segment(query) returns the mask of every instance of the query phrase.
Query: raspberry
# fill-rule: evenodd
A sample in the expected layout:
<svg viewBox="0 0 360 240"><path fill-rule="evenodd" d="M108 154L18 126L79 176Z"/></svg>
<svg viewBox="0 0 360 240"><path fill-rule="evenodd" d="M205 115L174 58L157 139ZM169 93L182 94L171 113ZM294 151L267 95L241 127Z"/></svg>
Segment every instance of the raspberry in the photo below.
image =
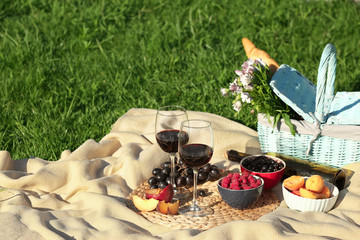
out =
<svg viewBox="0 0 360 240"><path fill-rule="evenodd" d="M236 190L240 190L240 187L239 186L235 186L231 189Z"/></svg>
<svg viewBox="0 0 360 240"><path fill-rule="evenodd" d="M222 183L224 183L229 184L231 181L231 179L227 177L225 177L224 179L223 177Z"/></svg>
<svg viewBox="0 0 360 240"><path fill-rule="evenodd" d="M239 173L234 173L232 177L234 179L239 179L240 175Z"/></svg>
<svg viewBox="0 0 360 240"><path fill-rule="evenodd" d="M240 184L238 180L233 178L231 182L231 184L239 185Z"/></svg>
<svg viewBox="0 0 360 240"><path fill-rule="evenodd" d="M251 187L247 185L242 185L243 189L246 190L251 189Z"/></svg>
<svg viewBox="0 0 360 240"><path fill-rule="evenodd" d="M252 188L258 188L256 187L260 186L255 183L251 183L250 186Z"/></svg>
<svg viewBox="0 0 360 240"><path fill-rule="evenodd" d="M256 183L259 187L261 185L261 181L262 180L258 179L257 178Z"/></svg>
<svg viewBox="0 0 360 240"><path fill-rule="evenodd" d="M251 183L257 182L256 181L256 179L252 176L251 175L248 177L248 181Z"/></svg>
<svg viewBox="0 0 360 240"><path fill-rule="evenodd" d="M234 174L230 173L226 176L230 179L231 179L233 175Z"/></svg>
<svg viewBox="0 0 360 240"><path fill-rule="evenodd" d="M240 182L246 184L248 183L248 181L245 177L241 179L240 178Z"/></svg>
<svg viewBox="0 0 360 240"><path fill-rule="evenodd" d="M242 176L247 177L249 176L249 173L244 171L243 173L242 171Z"/></svg>
<svg viewBox="0 0 360 240"><path fill-rule="evenodd" d="M227 188L230 186L228 184L223 182L221 185L222 187Z"/></svg>

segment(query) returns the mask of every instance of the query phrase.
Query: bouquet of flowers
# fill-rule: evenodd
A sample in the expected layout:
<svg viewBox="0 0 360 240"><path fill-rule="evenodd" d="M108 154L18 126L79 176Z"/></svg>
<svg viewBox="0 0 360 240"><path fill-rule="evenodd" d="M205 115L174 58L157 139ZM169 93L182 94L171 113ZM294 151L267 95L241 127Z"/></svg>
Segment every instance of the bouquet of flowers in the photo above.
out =
<svg viewBox="0 0 360 240"><path fill-rule="evenodd" d="M295 136L295 130L290 120L292 118L299 119L299 115L294 111L279 98L275 94L272 90L269 84L271 76L268 66L260 59L254 61L250 58L242 64L242 70L235 70L236 75L235 80L231 82L229 88L221 88L221 92L224 97L229 96L235 97L233 101L233 107L236 112L235 116L247 105L251 107L245 109L251 109L251 113L264 113L267 117L270 123L271 123L270 115L274 117L272 124L274 128L280 119L284 119L285 123L290 129L291 134Z"/></svg>

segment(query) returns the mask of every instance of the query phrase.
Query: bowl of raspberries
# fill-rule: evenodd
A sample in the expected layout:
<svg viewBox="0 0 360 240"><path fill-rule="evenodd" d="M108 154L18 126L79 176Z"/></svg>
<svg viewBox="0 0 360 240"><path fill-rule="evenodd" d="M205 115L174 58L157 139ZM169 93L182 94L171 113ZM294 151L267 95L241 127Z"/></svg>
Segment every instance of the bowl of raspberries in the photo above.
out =
<svg viewBox="0 0 360 240"><path fill-rule="evenodd" d="M221 197L228 206L238 209L243 209L254 203L258 200L262 193L264 184L264 180L260 177L244 172L246 173L230 173L226 176L222 178L218 181L217 187Z"/></svg>
<svg viewBox="0 0 360 240"><path fill-rule="evenodd" d="M264 190L270 189L280 182L284 174L286 166L285 162L281 159L273 156L265 155L252 155L254 156L249 156L242 159L240 163L240 167L242 172L246 172L253 175L260 176L264 181Z"/></svg>

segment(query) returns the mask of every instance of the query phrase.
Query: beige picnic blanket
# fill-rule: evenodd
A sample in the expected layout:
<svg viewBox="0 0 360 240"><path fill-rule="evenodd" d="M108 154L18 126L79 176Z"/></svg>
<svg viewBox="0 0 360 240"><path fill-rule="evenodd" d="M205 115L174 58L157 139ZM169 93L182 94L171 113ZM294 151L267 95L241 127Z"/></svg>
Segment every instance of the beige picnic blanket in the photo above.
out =
<svg viewBox="0 0 360 240"><path fill-rule="evenodd" d="M156 143L154 133L155 110L147 109L131 109L117 120L109 133L100 141L89 140L85 142L74 151L65 150L58 161L52 162L37 158L12 160L9 151L0 151L0 186L4 188L0 193L0 239L47 239L51 240L64 239L234 239L360 239L360 163L354 163L346 166L355 172L348 187L341 192L335 208L328 213L318 213L312 212L302 213L288 209L283 200L279 208L255 221L233 221L205 231L185 229L176 230L150 222L126 206L126 198L133 189L150 177L152 169L168 159L168 155L162 152ZM215 149L212 163L222 167L239 167L230 164L223 155L226 150L233 149L254 154L260 151L256 132L240 124L213 114L189 111L189 118L199 118L211 121L214 129Z"/></svg>

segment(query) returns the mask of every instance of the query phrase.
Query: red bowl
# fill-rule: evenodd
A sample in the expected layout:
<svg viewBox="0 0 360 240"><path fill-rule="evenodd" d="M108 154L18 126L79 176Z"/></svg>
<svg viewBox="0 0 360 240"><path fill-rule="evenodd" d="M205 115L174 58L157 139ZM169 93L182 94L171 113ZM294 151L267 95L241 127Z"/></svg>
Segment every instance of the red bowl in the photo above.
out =
<svg viewBox="0 0 360 240"><path fill-rule="evenodd" d="M264 190L266 190L270 189L276 185L278 183L279 183L282 178L283 177L286 166L285 162L279 158L273 156L265 155L252 155L254 156L249 156L242 159L240 163L241 171L243 172L247 172L253 175L260 176L264 181ZM243 164L246 161L251 161L261 156L262 157L267 156L265 157L270 158L276 161L276 162L283 163L283 168L279 170L272 172L261 172L253 171L244 167Z"/></svg>

